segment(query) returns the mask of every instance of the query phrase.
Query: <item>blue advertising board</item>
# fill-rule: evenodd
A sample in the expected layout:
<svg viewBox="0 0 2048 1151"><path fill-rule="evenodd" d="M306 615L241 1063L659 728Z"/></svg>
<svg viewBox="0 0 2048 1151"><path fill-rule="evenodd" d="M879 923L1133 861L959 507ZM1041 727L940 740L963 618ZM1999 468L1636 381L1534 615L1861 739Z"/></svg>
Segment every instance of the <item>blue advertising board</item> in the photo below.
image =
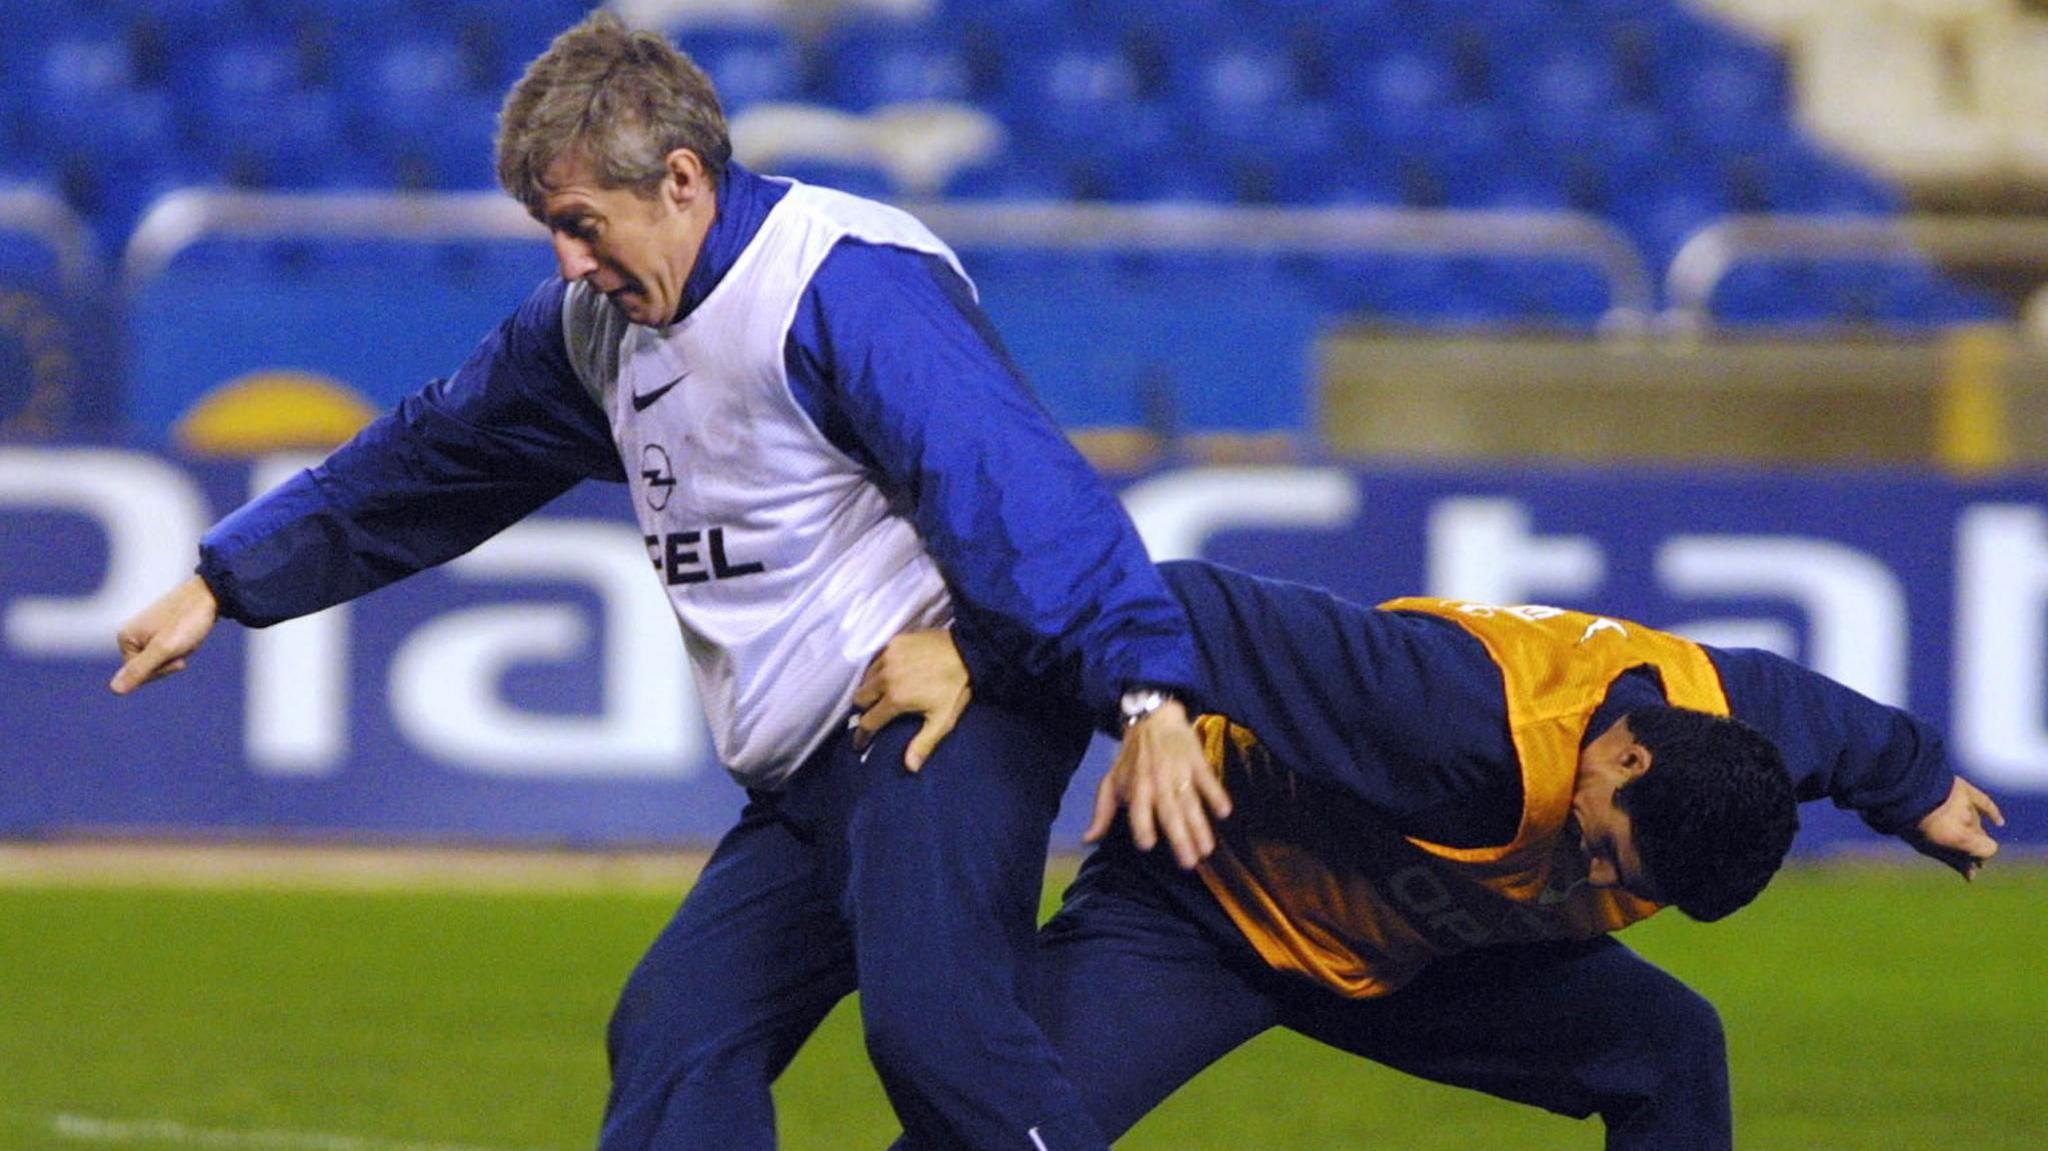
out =
<svg viewBox="0 0 2048 1151"><path fill-rule="evenodd" d="M713 760L676 630L620 491L587 484L462 559L321 615L260 631L220 627L187 671L125 699L107 693L118 624L191 569L197 535L216 518L306 462L282 457L249 464L198 463L139 448L77 445L0 448L0 835L118 832L285 835L624 846L707 842L729 824L744 797ZM1125 501L1157 557L1199 556L1373 601L1414 593L1581 608L1682 631L1712 644L1774 648L1884 701L1908 706L1946 732L1955 762L2002 800L2011 842L2048 847L2048 478L1968 482L1917 474L1534 468L1506 470L1330 467L1169 470L1120 480ZM1802 849L1875 843L1852 816L1808 807ZM1100 747L1071 794L1056 835L1072 844L1106 754Z"/></svg>

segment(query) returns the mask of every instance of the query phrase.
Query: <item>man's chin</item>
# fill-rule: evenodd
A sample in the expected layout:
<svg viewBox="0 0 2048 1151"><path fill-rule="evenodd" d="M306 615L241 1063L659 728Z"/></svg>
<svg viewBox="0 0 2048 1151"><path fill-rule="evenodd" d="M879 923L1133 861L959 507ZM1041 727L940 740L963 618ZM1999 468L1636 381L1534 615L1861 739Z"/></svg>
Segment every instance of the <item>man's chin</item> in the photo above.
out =
<svg viewBox="0 0 2048 1151"><path fill-rule="evenodd" d="M611 302L630 319L638 324L644 322L643 315L646 309L646 300L637 290L630 288L622 288L607 294Z"/></svg>

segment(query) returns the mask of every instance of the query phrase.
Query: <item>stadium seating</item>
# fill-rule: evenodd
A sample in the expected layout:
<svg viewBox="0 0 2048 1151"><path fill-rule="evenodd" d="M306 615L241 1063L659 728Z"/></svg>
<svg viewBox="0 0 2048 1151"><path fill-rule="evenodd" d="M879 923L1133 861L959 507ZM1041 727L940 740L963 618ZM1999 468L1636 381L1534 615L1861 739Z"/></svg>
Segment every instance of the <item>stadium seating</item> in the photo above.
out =
<svg viewBox="0 0 2048 1151"><path fill-rule="evenodd" d="M669 31L719 82L743 156L788 174L879 196L1587 212L1624 230L1656 275L1703 226L1739 213L1894 214L1906 203L1895 181L2048 178L2048 17L2022 15L2013 0L908 0L614 0L634 20ZM14 0L0 54L0 175L34 180L67 196L115 253L150 200L174 187L480 189L493 186L489 154L497 103L522 64L588 6L584 0ZM1292 258L1246 272L1322 317L1350 315L1386 324L1596 327L1612 301L1603 277L1566 259L1356 253ZM1738 269L1714 298L1720 320L1736 324L1873 324L1915 333L1998 310L1922 263L1819 267L1792 261ZM1162 301L1173 283L1194 300L1216 268L1177 272L1157 261L1142 291Z"/></svg>

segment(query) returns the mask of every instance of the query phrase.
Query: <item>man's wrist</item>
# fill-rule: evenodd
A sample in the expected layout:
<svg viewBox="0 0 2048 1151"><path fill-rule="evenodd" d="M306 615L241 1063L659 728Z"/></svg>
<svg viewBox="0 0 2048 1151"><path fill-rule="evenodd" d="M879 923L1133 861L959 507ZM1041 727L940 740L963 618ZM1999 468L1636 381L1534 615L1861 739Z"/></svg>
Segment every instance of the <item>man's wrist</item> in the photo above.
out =
<svg viewBox="0 0 2048 1151"><path fill-rule="evenodd" d="M1121 730L1128 731L1151 717L1169 704L1179 700L1173 689L1140 684L1129 686L1119 698L1119 716Z"/></svg>

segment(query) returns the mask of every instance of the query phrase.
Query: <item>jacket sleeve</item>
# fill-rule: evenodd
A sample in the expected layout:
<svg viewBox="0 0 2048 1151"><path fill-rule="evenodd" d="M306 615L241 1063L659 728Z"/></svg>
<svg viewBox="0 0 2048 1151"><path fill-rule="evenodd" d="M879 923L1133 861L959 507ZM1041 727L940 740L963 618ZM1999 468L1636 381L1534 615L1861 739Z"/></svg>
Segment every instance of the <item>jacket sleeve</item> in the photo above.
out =
<svg viewBox="0 0 2048 1151"><path fill-rule="evenodd" d="M465 552L586 478L624 478L603 416L569 364L562 322L564 283L546 282L479 346L452 377L434 381L368 426L325 460L228 516L202 537L199 572L220 601L221 615L261 627L344 602Z"/></svg>
<svg viewBox="0 0 2048 1151"><path fill-rule="evenodd" d="M825 434L873 469L882 488L903 504L947 580L956 606L955 638L979 690L1001 695L1049 685L1081 699L1100 723L1112 722L1118 696L1132 682L1190 691L1197 687L1189 628L1181 607L1167 592L1119 501L1031 395L961 276L940 257L892 247L843 241L823 263L800 305L789 349L793 391L816 385L826 393L805 403Z"/></svg>
<svg viewBox="0 0 2048 1151"><path fill-rule="evenodd" d="M1252 731L1276 762L1300 778L1343 792L1404 833L1455 846L1478 847L1512 840L1521 812L1522 789L1500 672L1477 639L1445 620L1369 608L1302 584L1261 578L1207 562L1161 563L1160 573L1191 616L1206 691L1198 704Z"/></svg>
<svg viewBox="0 0 2048 1151"><path fill-rule="evenodd" d="M1761 731L1780 748L1802 802L1828 798L1837 806L1855 811L1875 830L1889 835L1908 831L1946 798L1954 778L1940 736L1929 726L1901 709L1882 705L1826 677L1772 653L1756 650L1707 648L1708 655L1720 673L1733 715Z"/></svg>

